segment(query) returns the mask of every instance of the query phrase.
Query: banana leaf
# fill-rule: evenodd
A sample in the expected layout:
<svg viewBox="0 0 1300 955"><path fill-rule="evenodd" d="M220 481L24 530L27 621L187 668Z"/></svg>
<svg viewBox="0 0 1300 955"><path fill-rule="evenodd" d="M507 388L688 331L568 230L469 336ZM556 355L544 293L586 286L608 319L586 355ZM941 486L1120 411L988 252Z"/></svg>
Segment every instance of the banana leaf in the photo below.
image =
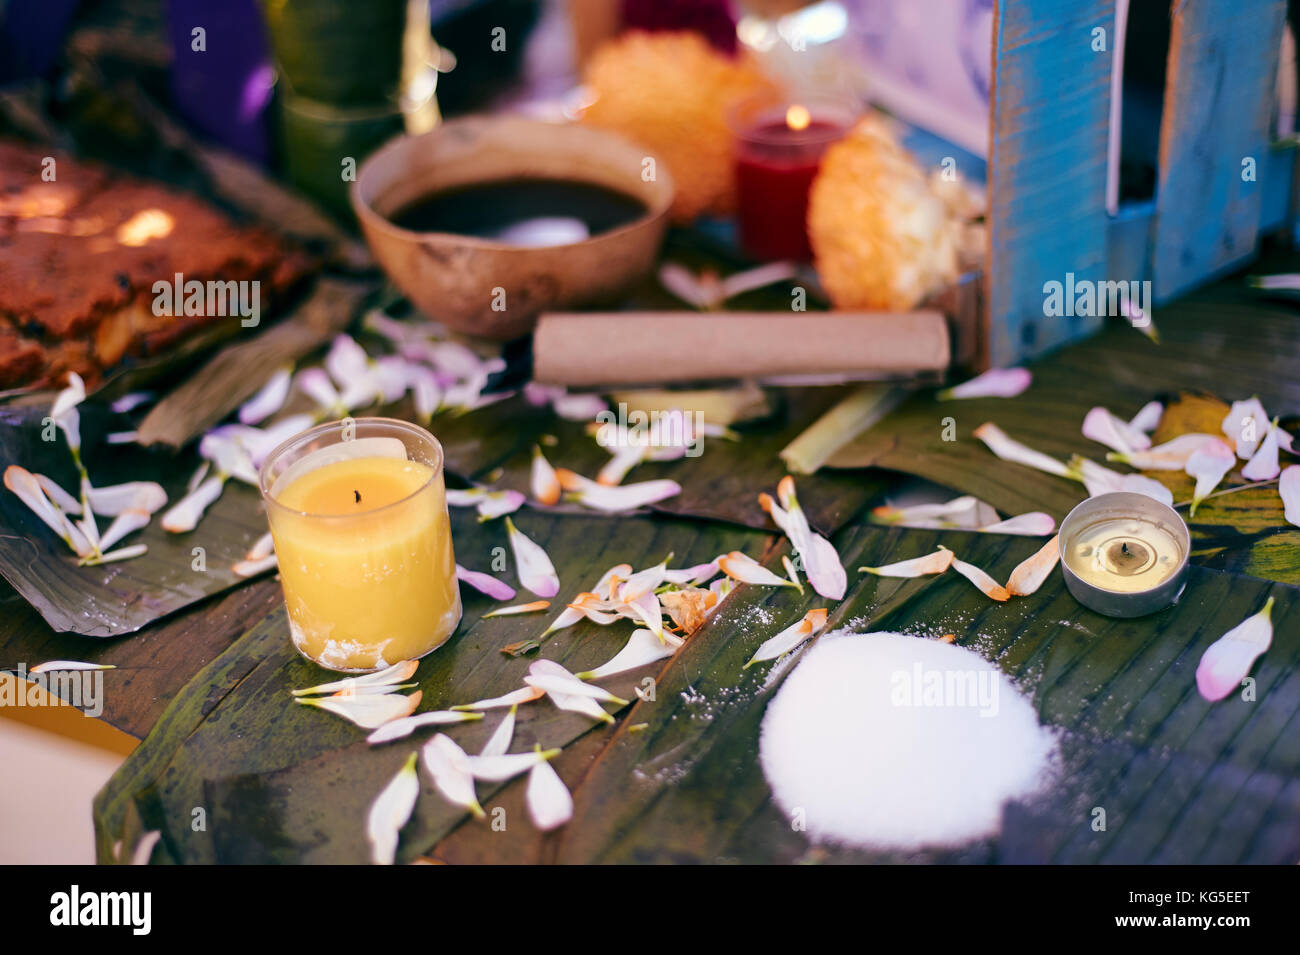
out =
<svg viewBox="0 0 1300 955"><path fill-rule="evenodd" d="M1194 301L1166 309L1160 320L1162 343L1155 344L1131 329L1112 327L1096 338L1070 347L1032 365L1034 384L1018 398L938 401L930 394L916 396L842 449L827 463L830 468L876 467L910 473L984 500L1006 514L1042 509L1059 520L1087 494L1082 484L998 459L972 434L982 423L992 421L1013 438L1064 462L1074 453L1102 462L1108 449L1083 437L1079 429L1089 408L1100 404L1126 420L1148 401L1160 398L1176 408L1183 393L1212 390L1216 396L1167 414L1156 441L1192 430L1220 431L1225 403L1258 394L1268 410L1285 418L1300 409L1300 382L1293 374L1300 352L1293 315L1253 306L1249 335L1233 330L1233 312ZM1300 530L1286 523L1275 487L1210 498L1188 520L1197 557L1206 558L1206 566L1300 584ZM1177 472L1151 472L1174 490L1176 503L1190 500L1192 482ZM1107 465L1120 472L1129 470L1123 465Z"/></svg>
<svg viewBox="0 0 1300 955"><path fill-rule="evenodd" d="M147 738L96 798L99 857L107 862L133 804L148 827L163 831L158 861L364 861L364 813L369 802L406 756L435 732L423 729L411 738L371 749L364 741L365 732L332 715L292 703L288 690L321 682L323 670L301 658L290 645L283 610L276 610L238 639L179 692ZM589 588L610 565L625 561L648 567L672 551L682 566L697 563L736 548L755 554L766 536L736 528L662 519L582 517L521 513L515 516L520 530L544 544L561 574L561 599ZM465 619L453 640L423 661L416 676L425 695L422 711L499 695L519 687L532 658L504 656L502 646L539 635L562 607L558 600L546 614L480 619L494 602L464 587ZM576 671L595 667L615 655L632 632L632 624L601 627L585 623L548 638L540 654ZM563 746L594 728L593 721L540 702L520 707L514 752L536 743ZM507 543L501 521L478 524L472 510L452 512L458 562L473 569L489 569L494 549ZM427 850L460 821L461 811L428 792L417 804L417 818L403 834L402 859ZM504 713L492 710L484 720L442 728L470 753L479 750ZM634 671L601 683L627 700L643 673ZM208 828L202 832L191 830L192 808L205 807ZM531 824L512 818L508 828L521 831ZM480 785L480 798L493 791Z"/></svg>
<svg viewBox="0 0 1300 955"><path fill-rule="evenodd" d="M243 582L231 569L266 530L258 491L237 481L229 481L220 499L212 505L194 532L170 535L160 527L161 511L144 530L126 537L123 545L146 543L149 552L133 560L81 568L75 555L12 492L0 489L0 574L39 612L53 629L95 637L110 637L133 632L151 622ZM84 461L96 487L134 480L158 480L173 503L185 494L185 486L198 461L193 455L182 460L133 445L109 445L104 436L130 425L100 404L84 404L80 410ZM77 478L60 432L54 441L42 441L42 420L48 413L48 403L0 405L0 464L16 464L47 475L76 496Z"/></svg>

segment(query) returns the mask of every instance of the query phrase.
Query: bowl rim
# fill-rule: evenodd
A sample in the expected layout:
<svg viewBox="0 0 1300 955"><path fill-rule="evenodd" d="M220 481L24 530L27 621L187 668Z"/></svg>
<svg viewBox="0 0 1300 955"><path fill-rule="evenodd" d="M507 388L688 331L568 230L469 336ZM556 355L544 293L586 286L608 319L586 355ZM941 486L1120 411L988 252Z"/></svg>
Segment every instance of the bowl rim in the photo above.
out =
<svg viewBox="0 0 1300 955"><path fill-rule="evenodd" d="M646 201L646 210L628 223L575 242L543 246L523 246L451 232L410 230L400 226L374 208L362 195L363 182L369 173L373 175L376 161L459 126L482 126L507 123L552 128L572 127L616 143L619 147L634 151L642 149L632 141L614 132L573 122L556 123L519 116L502 116L490 114L472 114L441 122L432 129L419 134L400 133L382 145L363 160L349 188L350 203L359 221L405 241L447 240L466 247L502 253L533 253L575 249L615 239L655 224L667 217L675 197L675 181L662 162L657 162L654 201ZM596 184L644 201L644 197L601 183ZM559 179L552 176L534 176L538 179ZM569 181L592 182L575 177Z"/></svg>

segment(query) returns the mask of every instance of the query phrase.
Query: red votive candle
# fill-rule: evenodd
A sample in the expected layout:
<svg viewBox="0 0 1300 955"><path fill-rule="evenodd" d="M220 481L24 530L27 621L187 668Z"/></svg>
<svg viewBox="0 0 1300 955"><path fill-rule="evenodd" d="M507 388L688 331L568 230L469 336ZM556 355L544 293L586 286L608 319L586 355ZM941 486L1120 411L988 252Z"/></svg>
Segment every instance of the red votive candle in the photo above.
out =
<svg viewBox="0 0 1300 955"><path fill-rule="evenodd" d="M847 113L814 104L789 103L774 105L743 106L733 114L735 168L738 198L738 223L741 243L746 253L758 260L810 260L812 256L806 225L809 192L826 148L844 135L851 121Z"/></svg>

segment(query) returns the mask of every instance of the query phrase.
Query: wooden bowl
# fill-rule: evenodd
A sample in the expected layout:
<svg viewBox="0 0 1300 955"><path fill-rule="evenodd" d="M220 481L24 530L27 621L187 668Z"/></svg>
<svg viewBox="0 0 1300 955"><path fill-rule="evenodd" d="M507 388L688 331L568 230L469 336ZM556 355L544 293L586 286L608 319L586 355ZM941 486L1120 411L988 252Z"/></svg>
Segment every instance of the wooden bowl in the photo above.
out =
<svg viewBox="0 0 1300 955"><path fill-rule="evenodd" d="M612 134L580 125L554 124L513 117L468 117L450 121L423 135L398 137L365 160L351 189L351 202L370 250L393 282L421 311L461 332L504 341L531 332L539 312L611 301L652 269L666 228L673 191L672 181L660 164L653 182L641 178L645 151ZM386 218L419 198L454 187L520 177L561 179L596 184L640 199L648 210L633 222L575 243L544 247L523 247L458 234L410 231Z"/></svg>

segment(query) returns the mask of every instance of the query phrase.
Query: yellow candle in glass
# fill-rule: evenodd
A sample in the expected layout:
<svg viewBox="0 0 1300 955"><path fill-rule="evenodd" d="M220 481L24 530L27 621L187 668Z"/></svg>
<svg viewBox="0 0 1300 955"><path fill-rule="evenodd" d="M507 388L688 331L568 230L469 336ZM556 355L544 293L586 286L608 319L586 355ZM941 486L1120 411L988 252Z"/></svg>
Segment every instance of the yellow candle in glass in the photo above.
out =
<svg viewBox="0 0 1300 955"><path fill-rule="evenodd" d="M461 612L439 449L433 438L410 424L363 418L351 424L364 439L326 443L330 434L303 441L321 428L291 440L266 460L273 473L262 478L294 645L308 658L331 669L353 672L374 670L404 659L418 658L444 643L459 623ZM419 435L402 435L401 428L421 433L437 454L421 455ZM396 430L396 437L378 435ZM433 458L428 464L416 456Z"/></svg>

